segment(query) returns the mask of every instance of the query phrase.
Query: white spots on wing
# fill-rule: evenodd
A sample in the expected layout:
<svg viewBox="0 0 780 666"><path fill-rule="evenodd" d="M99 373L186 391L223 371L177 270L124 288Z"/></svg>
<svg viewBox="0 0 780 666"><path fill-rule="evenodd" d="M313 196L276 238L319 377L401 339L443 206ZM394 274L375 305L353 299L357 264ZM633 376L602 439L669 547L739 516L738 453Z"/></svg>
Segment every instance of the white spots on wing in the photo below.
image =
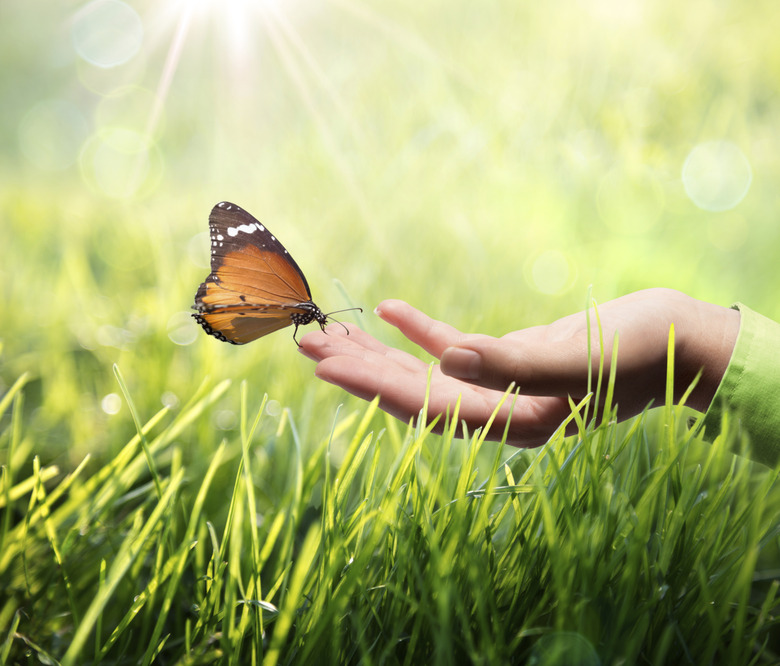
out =
<svg viewBox="0 0 780 666"><path fill-rule="evenodd" d="M236 206L236 204L233 204L228 201L221 201L217 204L217 208L221 208L224 210L242 210L241 206Z"/></svg>
<svg viewBox="0 0 780 666"><path fill-rule="evenodd" d="M277 238L262 224L247 214L243 219L250 218L250 222L227 226L221 218L218 223L210 222L209 228L213 255L219 252L218 248L223 248L226 243L230 246L231 240L240 237L240 234L261 234L260 238L253 239L253 243L259 248L275 247L277 251L282 251L285 255L288 254ZM226 211L243 212L243 209L236 205L225 201L216 204L216 207ZM228 220L233 221L237 217L229 215ZM271 243L267 242L270 237Z"/></svg>
<svg viewBox="0 0 780 666"><path fill-rule="evenodd" d="M228 227L226 230L228 235L232 237L237 236L239 232L251 234L257 231L264 232L265 230L264 226L256 222L248 224L242 224L236 227Z"/></svg>

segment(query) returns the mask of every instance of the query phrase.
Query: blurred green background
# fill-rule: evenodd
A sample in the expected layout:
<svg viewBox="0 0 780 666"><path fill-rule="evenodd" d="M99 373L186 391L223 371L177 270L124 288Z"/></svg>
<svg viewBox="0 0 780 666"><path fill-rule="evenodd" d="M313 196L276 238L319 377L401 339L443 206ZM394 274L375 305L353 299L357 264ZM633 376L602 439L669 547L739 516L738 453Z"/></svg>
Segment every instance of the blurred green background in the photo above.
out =
<svg viewBox="0 0 780 666"><path fill-rule="evenodd" d="M165 404L177 410L204 380L247 379L253 402L270 395L264 427L271 429L288 406L304 437L326 438L338 403L358 404L336 388L319 383L285 330L243 348L206 336L188 316L196 288L208 271L207 216L216 201L234 200L272 228L306 272L315 300L326 312L355 304L366 310L356 321L389 344L404 344L370 312L383 297L400 298L467 331L495 334L552 320L585 307L589 284L599 302L648 286L669 286L724 305L739 300L773 318L780 317L777 289L780 80L780 7L774 2L509 1L203 0L44 2L5 0L0 4L2 117L0 281L0 395L23 371L32 373L26 400L27 450L69 468L90 452L109 458L134 430L110 367L119 364L144 420ZM214 431L235 429L238 395L233 390L208 418ZM204 433L191 452L201 452L215 435Z"/></svg>

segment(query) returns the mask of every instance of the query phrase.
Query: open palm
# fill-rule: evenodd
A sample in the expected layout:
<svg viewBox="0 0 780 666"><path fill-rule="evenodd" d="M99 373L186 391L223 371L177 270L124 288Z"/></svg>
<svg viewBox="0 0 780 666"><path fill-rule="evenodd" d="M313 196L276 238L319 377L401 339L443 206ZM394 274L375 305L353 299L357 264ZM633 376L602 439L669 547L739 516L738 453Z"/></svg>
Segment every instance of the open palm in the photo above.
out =
<svg viewBox="0 0 780 666"><path fill-rule="evenodd" d="M428 416L451 412L460 396L459 418L471 428L484 426L503 398L511 382L517 385L520 395L506 399L498 412L489 438L500 439L511 413L508 442L520 446L541 445L570 413L569 396L576 401L587 393L588 363L588 319L583 311L550 324L515 331L500 338L462 333L450 325L433 319L402 301L386 300L377 307L377 315L397 328L411 341L440 361L431 368ZM728 363L739 326L739 312L702 302L670 289L650 289L622 297L598 307L605 348L605 372L612 362L612 340L617 332L620 340L615 395L621 418L631 417L664 395L669 326L675 324L676 360L675 382L678 398L701 369L702 376L688 403L705 411ZM428 385L429 363L403 351L390 347L353 325L348 325L349 334L340 325L309 333L301 339L301 352L318 363L315 375L367 401L379 396L381 409L406 422L417 415L423 406ZM597 370L599 361L599 329L591 312L592 370Z"/></svg>

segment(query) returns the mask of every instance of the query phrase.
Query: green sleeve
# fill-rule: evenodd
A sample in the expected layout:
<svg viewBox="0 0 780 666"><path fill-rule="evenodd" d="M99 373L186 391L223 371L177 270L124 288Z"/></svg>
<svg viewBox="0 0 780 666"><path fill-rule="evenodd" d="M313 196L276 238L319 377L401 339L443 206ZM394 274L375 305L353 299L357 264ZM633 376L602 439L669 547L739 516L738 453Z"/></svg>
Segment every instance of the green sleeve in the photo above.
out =
<svg viewBox="0 0 780 666"><path fill-rule="evenodd" d="M738 420L740 431L748 436L752 459L770 466L775 466L780 460L780 325L740 304L734 306L741 314L740 328L734 350L727 369L703 420L704 438L711 442L720 432L723 412L726 408Z"/></svg>

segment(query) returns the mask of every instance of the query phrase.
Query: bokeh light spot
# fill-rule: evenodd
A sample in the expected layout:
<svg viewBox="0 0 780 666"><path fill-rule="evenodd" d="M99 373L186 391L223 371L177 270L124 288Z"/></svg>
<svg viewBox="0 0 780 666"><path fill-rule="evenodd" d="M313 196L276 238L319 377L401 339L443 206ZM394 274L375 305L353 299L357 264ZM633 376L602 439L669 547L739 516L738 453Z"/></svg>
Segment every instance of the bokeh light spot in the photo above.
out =
<svg viewBox="0 0 780 666"><path fill-rule="evenodd" d="M199 327L189 312L182 311L174 314L169 318L167 327L169 339L177 345L185 346L194 343L198 335Z"/></svg>
<svg viewBox="0 0 780 666"><path fill-rule="evenodd" d="M709 141L695 146L686 158L682 171L682 180L687 195L695 205L707 211L718 212L728 210L738 205L746 195L752 182L752 172L748 159L736 145L727 141Z"/></svg>
<svg viewBox="0 0 780 666"><path fill-rule="evenodd" d="M118 0L95 0L79 11L74 17L71 29L72 44L78 55L86 61L101 68L111 68L125 63L138 53L143 40L143 25L139 16L133 8Z"/></svg>
<svg viewBox="0 0 780 666"><path fill-rule="evenodd" d="M87 121L76 106L63 100L51 99L36 104L24 117L19 125L18 136L22 154L35 166L44 170L62 170L75 163L80 149L88 134Z"/></svg>
<svg viewBox="0 0 780 666"><path fill-rule="evenodd" d="M541 637L534 646L529 663L538 666L567 666L574 664L581 666L600 666L601 662L599 657L592 645L584 636L575 632L554 632Z"/></svg>
<svg viewBox="0 0 780 666"><path fill-rule="evenodd" d="M237 427L238 423L238 417L235 411L229 410L220 410L215 415L214 419L216 427L221 430L231 430Z"/></svg>
<svg viewBox="0 0 780 666"><path fill-rule="evenodd" d="M178 397L173 391L165 391L161 397L161 403L169 409L175 409L181 403Z"/></svg>
<svg viewBox="0 0 780 666"><path fill-rule="evenodd" d="M102 346L125 350L130 349L136 341L136 335L130 330L106 324L98 327L95 334L97 342Z"/></svg>
<svg viewBox="0 0 780 666"><path fill-rule="evenodd" d="M109 393L102 398L101 403L101 408L106 414L113 415L117 414L121 410L122 401L121 397L115 393Z"/></svg>

